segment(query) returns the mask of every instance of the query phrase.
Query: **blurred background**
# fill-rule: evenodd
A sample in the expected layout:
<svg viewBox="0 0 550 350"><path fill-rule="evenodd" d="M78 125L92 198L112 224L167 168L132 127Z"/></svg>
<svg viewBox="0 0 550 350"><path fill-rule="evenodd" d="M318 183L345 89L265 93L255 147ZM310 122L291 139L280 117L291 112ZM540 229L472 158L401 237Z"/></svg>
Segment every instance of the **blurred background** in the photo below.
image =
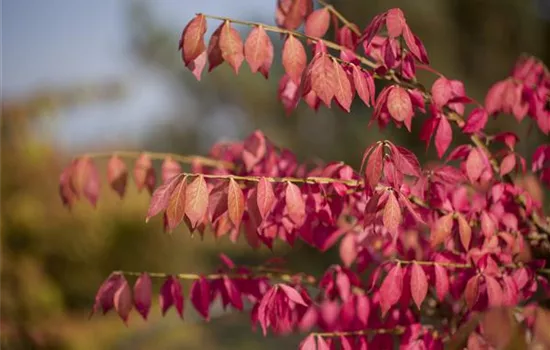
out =
<svg viewBox="0 0 550 350"><path fill-rule="evenodd" d="M343 160L357 167L365 147L377 139L389 139L414 150L424 162L434 158L433 148L426 152L416 137L391 127L384 131L367 127L371 110L357 103L347 115L335 107L314 113L303 104L288 118L276 98L277 82L283 71L277 56L268 81L243 66L237 78L225 64L204 77L200 84L183 65L176 47L183 27L198 12L273 24L275 0L208 0L198 1L176 0L3 0L2 5L1 226L1 344L3 349L243 349L295 347L301 336L266 341L258 332L252 334L246 314L222 313L217 309L210 325L201 321L188 304L183 323L172 311L163 320L157 307L146 324L133 313L128 328L113 314L87 319L97 288L112 270L179 272L211 272L216 266L221 250L241 263L251 263L275 256L285 256L290 264L315 274L337 260L333 251L324 257L298 244L292 252L278 245L272 253L264 249L254 252L243 244L233 245L226 240L192 238L181 228L172 235L163 234L160 219L144 224L149 196L137 193L131 181L127 199L120 201L104 184L97 211L81 200L71 212L63 208L57 192L59 173L74 155L89 151L142 150L196 154L204 153L218 140L241 139L258 127L275 143L293 149L300 159ZM333 2L344 15L364 28L373 16L392 7L402 7L413 31L424 41L433 66L449 77L464 80L468 94L482 101L489 86L507 75L519 54L526 52L537 56L548 64L550 60L550 1L480 0L445 1L427 0L421 2L340 0ZM490 124L491 131L514 130L522 138L517 149L529 157L536 146L546 139L536 129L530 130L528 119L519 126L511 116L504 116ZM207 38L218 24L210 20ZM277 36L272 36L277 51L282 46ZM429 85L434 77L420 76ZM418 132L420 117L412 127ZM240 26L244 36L250 30Z"/></svg>

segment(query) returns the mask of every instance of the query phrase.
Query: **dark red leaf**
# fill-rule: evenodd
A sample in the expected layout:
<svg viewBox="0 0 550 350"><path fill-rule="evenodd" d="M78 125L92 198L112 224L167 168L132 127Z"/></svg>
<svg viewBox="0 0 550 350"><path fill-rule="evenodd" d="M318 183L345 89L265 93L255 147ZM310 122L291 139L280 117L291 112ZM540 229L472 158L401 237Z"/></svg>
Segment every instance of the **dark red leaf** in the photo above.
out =
<svg viewBox="0 0 550 350"><path fill-rule="evenodd" d="M133 290L133 295L134 305L136 309L140 314L146 321L150 310L151 303L152 287L152 283L151 279L147 273L142 273L135 282Z"/></svg>
<svg viewBox="0 0 550 350"><path fill-rule="evenodd" d="M173 276L167 277L160 290L159 301L163 317L170 307L174 306L181 318L183 318L184 300L181 285L178 279Z"/></svg>
<svg viewBox="0 0 550 350"><path fill-rule="evenodd" d="M209 311L211 296L210 285L208 281L202 275L198 280L194 281L191 290L191 301L195 308L203 318L208 321L209 319Z"/></svg>
<svg viewBox="0 0 550 350"><path fill-rule="evenodd" d="M170 198L179 183L181 186L182 177L173 177L169 182L162 185L157 188L153 193L146 218L146 222L148 222L150 218L156 215L166 209L170 203ZM171 214L173 218L176 213L172 212ZM172 210L178 209L175 206Z"/></svg>

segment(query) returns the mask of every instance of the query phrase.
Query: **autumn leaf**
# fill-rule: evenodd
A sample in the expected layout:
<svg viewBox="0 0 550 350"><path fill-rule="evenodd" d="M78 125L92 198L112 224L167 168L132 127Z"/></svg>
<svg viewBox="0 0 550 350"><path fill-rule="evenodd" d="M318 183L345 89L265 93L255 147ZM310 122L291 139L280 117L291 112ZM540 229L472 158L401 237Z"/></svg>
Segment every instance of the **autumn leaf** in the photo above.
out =
<svg viewBox="0 0 550 350"><path fill-rule="evenodd" d="M307 56L304 48L301 42L292 35L289 35L285 42L283 46L282 57L282 63L285 70L288 75L295 84L300 85L302 74L306 66Z"/></svg>
<svg viewBox="0 0 550 350"><path fill-rule="evenodd" d="M273 45L263 26L257 26L253 28L244 44L244 54L253 74L260 70L266 79L268 78L268 72L273 62L274 50Z"/></svg>
<svg viewBox="0 0 550 350"><path fill-rule="evenodd" d="M220 33L219 41L219 45L223 59L231 66L236 74L238 74L239 69L244 59L243 44L239 32L235 29L234 29L229 21L226 20Z"/></svg>
<svg viewBox="0 0 550 350"><path fill-rule="evenodd" d="M208 190L206 182L203 175L199 175L189 184L185 190L185 214L189 220L192 228L195 228L202 220L208 209Z"/></svg>
<svg viewBox="0 0 550 350"><path fill-rule="evenodd" d="M229 181L228 192L228 210L229 218L237 230L239 229L242 219L244 213L244 209L245 201L244 195L240 187L232 177Z"/></svg>
<svg viewBox="0 0 550 350"><path fill-rule="evenodd" d="M207 26L205 16L199 13L194 19L189 22L183 31L181 40L181 44L183 53L182 55L185 65L187 66L197 58L200 54L206 50L204 39L204 35L207 29Z"/></svg>
<svg viewBox="0 0 550 350"><path fill-rule="evenodd" d="M430 238L432 247L434 247L442 243L444 243L447 238L450 237L453 226L453 215L454 214L450 213L440 217L433 225Z"/></svg>
<svg viewBox="0 0 550 350"><path fill-rule="evenodd" d="M397 199L392 191L390 191L387 202L384 208L383 217L383 223L386 228L390 233L395 234L397 233L397 230L402 219L402 213Z"/></svg>

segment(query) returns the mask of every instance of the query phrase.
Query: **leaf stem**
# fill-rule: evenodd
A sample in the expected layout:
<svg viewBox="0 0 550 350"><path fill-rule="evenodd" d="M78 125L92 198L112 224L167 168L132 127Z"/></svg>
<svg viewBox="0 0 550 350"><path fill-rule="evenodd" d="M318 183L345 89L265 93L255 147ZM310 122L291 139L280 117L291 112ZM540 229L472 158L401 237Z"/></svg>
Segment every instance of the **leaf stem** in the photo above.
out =
<svg viewBox="0 0 550 350"><path fill-rule="evenodd" d="M405 327L401 326L397 326L393 328L367 329L355 331L349 331L345 332L341 331L331 332L314 332L310 333L314 336L327 337L355 336L358 336L374 334L386 334L401 335L405 333Z"/></svg>
<svg viewBox="0 0 550 350"><path fill-rule="evenodd" d="M361 33L354 24L347 20L339 11L335 9L333 5L329 4L323 0L317 0L318 3L323 6L330 12L336 16L342 23L360 37Z"/></svg>

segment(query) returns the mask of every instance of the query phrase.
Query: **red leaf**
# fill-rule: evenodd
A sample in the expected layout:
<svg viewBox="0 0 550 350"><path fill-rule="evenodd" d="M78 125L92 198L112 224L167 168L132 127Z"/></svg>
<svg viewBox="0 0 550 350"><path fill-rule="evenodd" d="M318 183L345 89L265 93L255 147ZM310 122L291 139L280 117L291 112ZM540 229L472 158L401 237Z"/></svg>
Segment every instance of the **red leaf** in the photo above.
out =
<svg viewBox="0 0 550 350"><path fill-rule="evenodd" d="M497 228L497 225L490 215L488 214L486 210L483 210L481 214L480 221L482 233L487 237L489 238L493 236L494 235Z"/></svg>
<svg viewBox="0 0 550 350"><path fill-rule="evenodd" d="M161 167L162 179L163 183L166 183L175 176L179 175L182 171L182 169L179 163L172 158L171 156L167 156L164 160Z"/></svg>
<svg viewBox="0 0 550 350"><path fill-rule="evenodd" d="M225 23L221 23L217 29L215 30L210 39L208 48L207 53L208 51L209 72L211 71L222 63L223 63L224 59L222 56L222 52L219 44L221 32L223 27Z"/></svg>
<svg viewBox="0 0 550 350"><path fill-rule="evenodd" d="M296 304L299 304L304 306L308 306L308 305L304 300L302 296L293 288L285 284L277 284L277 285L284 293L289 299L290 300Z"/></svg>
<svg viewBox="0 0 550 350"><path fill-rule="evenodd" d="M185 208L187 183L187 176L182 178L175 178L168 184L165 190L166 194L163 194L163 202L168 195L168 204L166 208L166 217L168 230L171 231L180 224L183 220L186 212ZM164 203L159 201L159 206ZM160 196L162 193L159 193L159 198Z"/></svg>
<svg viewBox="0 0 550 350"><path fill-rule="evenodd" d="M314 334L309 334L299 345L298 349L301 350L317 350L317 346L316 341Z"/></svg>
<svg viewBox="0 0 550 350"><path fill-rule="evenodd" d="M156 181L156 177L151 158L148 154L142 153L136 161L133 173L135 182L139 193L146 187L151 195L155 186Z"/></svg>
<svg viewBox="0 0 550 350"><path fill-rule="evenodd" d="M142 273L135 282L133 290L134 305L136 309L140 314L146 321L150 310L151 303L152 285L151 279L147 273Z"/></svg>
<svg viewBox="0 0 550 350"><path fill-rule="evenodd" d="M337 61L333 61L335 81L333 82L334 86L334 94L335 98L338 103L346 112L350 112L350 109L354 95L351 84L347 74L342 67Z"/></svg>
<svg viewBox="0 0 550 350"><path fill-rule="evenodd" d="M446 105L453 96L451 82L444 77L439 77L434 83L431 88L432 98L435 105L441 108Z"/></svg>
<svg viewBox="0 0 550 350"><path fill-rule="evenodd" d="M509 173L515 168L516 164L516 157L514 153L508 153L502 160L500 167L500 175L503 176Z"/></svg>
<svg viewBox="0 0 550 350"><path fill-rule="evenodd" d="M358 94L361 99L366 105L370 107L372 102L374 105L374 99L375 91L374 82L372 78L368 72L364 71L356 65L352 65L353 80L354 86Z"/></svg>
<svg viewBox="0 0 550 350"><path fill-rule="evenodd" d="M201 81L201 76L205 66L206 66L207 56L207 51L205 51L199 55L193 62L189 64L188 69L192 71L192 73L198 81Z"/></svg>
<svg viewBox="0 0 550 350"><path fill-rule="evenodd" d="M310 64L309 71L311 78L311 90L316 93L320 100L328 107L329 107L334 96L335 90L334 82L336 81L336 73L332 61L327 54L321 52Z"/></svg>
<svg viewBox="0 0 550 350"><path fill-rule="evenodd" d="M443 301L449 290L449 280L448 275L444 267L440 266L442 265L435 264L434 266L435 274L435 284L437 297L438 297L440 301Z"/></svg>
<svg viewBox="0 0 550 350"><path fill-rule="evenodd" d="M242 219L244 213L244 209L245 201L244 195L240 187L232 177L229 181L228 192L228 212L229 218L237 230L239 229Z"/></svg>
<svg viewBox="0 0 550 350"><path fill-rule="evenodd" d="M393 191L390 191L389 194L388 199L384 208L383 217L383 223L386 228L390 233L395 234L397 233L397 230L402 219L402 213L397 199Z"/></svg>
<svg viewBox="0 0 550 350"><path fill-rule="evenodd" d="M394 8L387 11L386 21L386 25L388 32L388 36L391 38L395 38L402 34L403 28L407 26L406 23L403 12L398 8Z"/></svg>
<svg viewBox="0 0 550 350"><path fill-rule="evenodd" d="M208 210L208 190L206 182L203 176L200 175L187 186L185 193L185 213L190 222L191 227L194 228L201 222Z"/></svg>
<svg viewBox="0 0 550 350"><path fill-rule="evenodd" d="M229 21L226 20L220 33L219 41L219 45L223 59L231 66L236 74L238 74L239 69L244 59L243 47L243 43L241 39L238 31L234 29Z"/></svg>
<svg viewBox="0 0 550 350"><path fill-rule="evenodd" d="M376 217L376 213L378 208L378 203L381 196L380 192L374 192L372 196L367 203L364 214L364 225L365 227L373 223Z"/></svg>
<svg viewBox="0 0 550 350"><path fill-rule="evenodd" d="M445 241L451 234L453 226L453 214L449 213L439 218L434 224L431 230L431 237L430 237L432 248L440 244L445 242Z"/></svg>
<svg viewBox="0 0 550 350"><path fill-rule="evenodd" d="M209 319L209 311L211 296L210 285L208 281L202 275L199 280L194 281L191 290L191 301L197 311L208 321Z"/></svg>
<svg viewBox="0 0 550 350"><path fill-rule="evenodd" d="M150 218L156 215L167 208L170 202L170 198L175 189L178 184L180 184L181 178L172 178L169 182L162 185L157 188L154 192L151 199L146 219L146 222L148 222Z"/></svg>
<svg viewBox="0 0 550 350"><path fill-rule="evenodd" d="M383 143L379 143L374 149L370 155L368 159L367 165L365 171L365 176L368 184L373 190L377 186L379 182L382 175L383 165L383 147L384 149Z"/></svg>
<svg viewBox="0 0 550 350"><path fill-rule="evenodd" d="M382 284L380 288L380 305L382 313L384 317L391 307L398 302L400 298L402 293L403 283L403 276L402 269L400 264L396 264L389 272Z"/></svg>
<svg viewBox="0 0 550 350"><path fill-rule="evenodd" d="M451 126L449 122L445 116L441 116L437 129L435 137L435 144L436 148L439 158L442 158L444 154L450 145L452 141L452 130Z"/></svg>
<svg viewBox="0 0 550 350"><path fill-rule="evenodd" d="M462 214L458 213L457 216L459 230L460 240L466 252L467 250L468 252L471 239L471 228L469 224Z"/></svg>
<svg viewBox="0 0 550 350"><path fill-rule="evenodd" d="M102 284L98 290L96 294L95 300L93 308L90 313L89 317L91 318L94 313L98 311L99 307L101 307L104 315L114 307L114 296L116 292L122 284L124 280L124 276L119 273L112 273Z"/></svg>
<svg viewBox="0 0 550 350"><path fill-rule="evenodd" d="M181 318L183 318L184 300L181 285L179 281L173 276L167 277L160 290L159 302L161 309L162 315L164 316L171 306L174 306Z"/></svg>
<svg viewBox="0 0 550 350"><path fill-rule="evenodd" d="M490 307L501 306L503 299L503 291L498 281L494 277L485 275L485 281L487 290L488 302Z"/></svg>
<svg viewBox="0 0 550 350"><path fill-rule="evenodd" d="M403 173L409 175L420 177L421 175L421 170L419 162L416 156L410 151L405 148L398 146L394 145L390 143L390 147L392 151L393 159L395 166Z"/></svg>
<svg viewBox="0 0 550 350"><path fill-rule="evenodd" d="M185 65L187 66L197 58L206 49L204 41L204 35L206 31L207 27L205 16L199 13L194 19L189 22L183 31L180 44L183 51L182 55Z"/></svg>
<svg viewBox="0 0 550 350"><path fill-rule="evenodd" d="M394 86L390 91L388 95L387 102L387 107L390 115L397 121L404 121L412 118L413 114L412 103L409 95L406 90L398 86Z"/></svg>
<svg viewBox="0 0 550 350"><path fill-rule="evenodd" d="M258 183L257 187L256 196L257 194L256 200L260 216L261 216L262 220L266 220L265 219L271 211L275 202L275 195L271 184L265 177L261 177Z"/></svg>
<svg viewBox="0 0 550 350"><path fill-rule="evenodd" d="M472 148L467 158L466 163L466 173L469 179L472 183L478 180L482 173L484 169L484 163L480 151L476 148Z"/></svg>
<svg viewBox="0 0 550 350"><path fill-rule="evenodd" d="M297 226L302 226L304 222L306 213L305 210L305 203L301 191L299 187L293 183L287 182L285 193L285 198L287 211L290 218Z"/></svg>
<svg viewBox="0 0 550 350"><path fill-rule="evenodd" d="M74 186L74 182L72 177L74 176L75 160L70 165L65 168L62 172L59 179L59 194L61 198L63 205L70 209L74 202L78 197L77 191Z"/></svg>
<svg viewBox="0 0 550 350"><path fill-rule="evenodd" d="M415 57L421 62L425 64L429 64L429 60L425 49L422 43L418 37L412 33L409 27L405 26L403 30L403 36L408 47Z"/></svg>
<svg viewBox="0 0 550 350"><path fill-rule="evenodd" d="M322 336L318 335L317 338L317 350L330 350L331 348L327 342Z"/></svg>
<svg viewBox="0 0 550 350"><path fill-rule="evenodd" d="M273 62L274 50L272 42L262 26L256 26L251 31L244 45L244 51L245 57L253 73L255 73L259 70L261 70L265 77L268 78L268 72Z"/></svg>
<svg viewBox="0 0 550 350"><path fill-rule="evenodd" d="M484 129L488 121L488 114L485 109L479 107L474 109L469 115L467 120L463 128L463 132L470 134L476 133Z"/></svg>
<svg viewBox="0 0 550 350"><path fill-rule="evenodd" d="M470 278L467 283L466 286L464 293L465 300L467 305L469 309L472 309L477 301L479 296L479 275L478 277L477 275Z"/></svg>
<svg viewBox="0 0 550 350"><path fill-rule="evenodd" d="M428 284L426 275L422 267L415 262L412 264L411 271L411 294L413 299L419 310L421 309L421 305L427 294L428 290Z"/></svg>
<svg viewBox="0 0 550 350"><path fill-rule="evenodd" d="M84 157L79 165L81 165L80 169L83 178L82 189L83 194L94 207L96 206L99 194L100 188L100 182L99 173L92 159L88 157Z"/></svg>
<svg viewBox="0 0 550 350"><path fill-rule="evenodd" d="M356 239L354 234L347 234L340 243L339 247L339 251L340 257L345 267L351 266L356 259L358 254L357 247Z"/></svg>
<svg viewBox="0 0 550 350"><path fill-rule="evenodd" d="M325 35L329 28L330 22L330 14L327 8L323 6L323 8L313 11L307 18L305 25L305 34L312 37L321 38Z"/></svg>
<svg viewBox="0 0 550 350"><path fill-rule="evenodd" d="M107 179L110 185L114 191L118 193L118 194L121 199L124 195L126 188L128 176L128 170L126 165L119 156L114 155L108 160L107 171Z"/></svg>
<svg viewBox="0 0 550 350"><path fill-rule="evenodd" d="M128 317L133 305L132 296L129 285L125 278L123 278L122 282L116 291L114 295L114 305L115 309L125 324L127 324Z"/></svg>
<svg viewBox="0 0 550 350"><path fill-rule="evenodd" d="M289 35L284 44L282 54L282 63L285 70L288 75L295 84L300 85L302 74L306 66L307 56L304 48L301 42L292 35Z"/></svg>

